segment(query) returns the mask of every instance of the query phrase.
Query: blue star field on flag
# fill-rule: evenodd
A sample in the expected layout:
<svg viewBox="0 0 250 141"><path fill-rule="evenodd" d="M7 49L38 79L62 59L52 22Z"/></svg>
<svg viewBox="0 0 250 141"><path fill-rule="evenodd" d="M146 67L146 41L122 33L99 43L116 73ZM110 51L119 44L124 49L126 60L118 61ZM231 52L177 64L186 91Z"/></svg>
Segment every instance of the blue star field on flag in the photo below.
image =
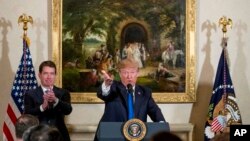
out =
<svg viewBox="0 0 250 141"><path fill-rule="evenodd" d="M38 86L37 83L35 72L32 61L32 59L29 48L27 42L28 41L24 39L23 42L23 54L17 71L15 77L12 88L11 95L21 114L22 113L23 113L24 108L24 104L23 99L25 92L29 90L34 89Z"/></svg>

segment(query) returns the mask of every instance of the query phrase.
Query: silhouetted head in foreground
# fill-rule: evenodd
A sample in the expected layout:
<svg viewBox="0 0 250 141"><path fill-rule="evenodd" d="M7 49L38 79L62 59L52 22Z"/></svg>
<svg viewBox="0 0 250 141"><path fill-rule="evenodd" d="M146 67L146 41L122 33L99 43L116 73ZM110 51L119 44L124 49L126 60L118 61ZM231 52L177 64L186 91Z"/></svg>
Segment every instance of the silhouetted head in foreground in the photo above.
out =
<svg viewBox="0 0 250 141"><path fill-rule="evenodd" d="M30 128L24 133L23 137L23 141L64 141L64 140L61 135L57 128L51 127L50 126L41 124L42 125L35 126Z"/></svg>
<svg viewBox="0 0 250 141"><path fill-rule="evenodd" d="M15 132L17 140L22 140L22 137L25 131L29 128L33 126L39 125L39 121L38 118L32 115L28 114L24 114L20 116L17 120L15 124Z"/></svg>
<svg viewBox="0 0 250 141"><path fill-rule="evenodd" d="M155 134L151 137L150 141L182 141L178 136L170 132L164 131L160 131L162 132L159 132Z"/></svg>

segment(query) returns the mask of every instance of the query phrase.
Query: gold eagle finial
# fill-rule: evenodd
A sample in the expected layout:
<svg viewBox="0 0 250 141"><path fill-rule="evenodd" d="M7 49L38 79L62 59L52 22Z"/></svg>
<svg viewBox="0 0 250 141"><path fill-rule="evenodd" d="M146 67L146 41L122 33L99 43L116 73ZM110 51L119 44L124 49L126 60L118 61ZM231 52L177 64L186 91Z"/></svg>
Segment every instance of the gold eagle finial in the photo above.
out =
<svg viewBox="0 0 250 141"><path fill-rule="evenodd" d="M233 23L231 19L229 17L228 19L224 16L220 18L219 21L219 26L222 25L222 27L223 37L227 36L225 35L227 31L227 26L229 25L231 29L233 24Z"/></svg>
<svg viewBox="0 0 250 141"><path fill-rule="evenodd" d="M26 31L27 33L28 25L27 27L28 22L32 24L33 24L33 18L30 16L26 16L28 15L24 14L20 16L19 16L18 20L18 24L23 23L24 36L25 35L26 37Z"/></svg>

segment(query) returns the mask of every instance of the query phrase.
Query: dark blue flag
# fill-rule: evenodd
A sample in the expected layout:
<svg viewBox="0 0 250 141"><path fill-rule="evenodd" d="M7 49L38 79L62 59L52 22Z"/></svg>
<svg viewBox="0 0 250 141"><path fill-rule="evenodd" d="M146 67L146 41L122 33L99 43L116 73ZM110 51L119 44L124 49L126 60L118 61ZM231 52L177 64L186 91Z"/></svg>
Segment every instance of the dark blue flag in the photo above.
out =
<svg viewBox="0 0 250 141"><path fill-rule="evenodd" d="M232 82L229 71L227 60L226 48L224 47L222 51L218 66L212 94L210 102L209 107L206 124L205 127L205 141L209 141L212 138L217 134L219 133L226 132L231 124L241 124L241 117L240 112L238 106L236 102L236 98L233 85Z"/></svg>
<svg viewBox="0 0 250 141"><path fill-rule="evenodd" d="M15 139L15 131L14 126L17 119L23 112L24 108L24 103L23 99L25 92L29 90L34 89L38 86L37 83L35 72L32 61L32 59L29 48L29 39L25 36L23 39L23 52L21 60L19 66L15 75L15 77L12 88L11 89L11 97L7 107L7 111L5 119L3 126L3 140L6 141L14 141Z"/></svg>

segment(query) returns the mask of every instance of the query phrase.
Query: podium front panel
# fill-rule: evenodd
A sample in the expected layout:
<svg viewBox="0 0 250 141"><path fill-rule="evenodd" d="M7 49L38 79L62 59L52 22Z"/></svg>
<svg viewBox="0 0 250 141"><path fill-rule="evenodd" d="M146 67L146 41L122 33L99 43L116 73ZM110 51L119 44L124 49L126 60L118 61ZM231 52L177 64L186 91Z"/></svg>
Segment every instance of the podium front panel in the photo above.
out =
<svg viewBox="0 0 250 141"><path fill-rule="evenodd" d="M123 124L125 123L121 122L101 122L98 129L97 134L99 141L126 141L126 140L122 133ZM161 131L170 131L169 124L167 123L149 122L146 123L147 128L147 132L145 138L144 137L143 141L149 141L150 137L154 134Z"/></svg>
<svg viewBox="0 0 250 141"><path fill-rule="evenodd" d="M151 136L154 134L155 134L161 131L170 131L169 124L164 122L165 123L152 122L148 122L147 124L146 122L147 128L147 133L144 139L144 141L149 141Z"/></svg>

